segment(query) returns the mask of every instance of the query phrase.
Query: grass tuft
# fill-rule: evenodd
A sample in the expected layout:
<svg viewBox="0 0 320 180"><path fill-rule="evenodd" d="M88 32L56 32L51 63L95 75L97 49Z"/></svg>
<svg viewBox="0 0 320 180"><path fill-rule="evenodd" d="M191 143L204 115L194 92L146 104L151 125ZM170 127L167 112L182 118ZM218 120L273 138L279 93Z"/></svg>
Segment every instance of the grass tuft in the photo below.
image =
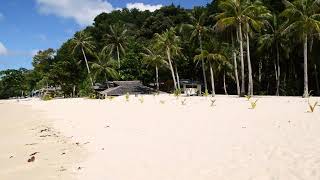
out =
<svg viewBox="0 0 320 180"><path fill-rule="evenodd" d="M250 95L245 95L245 99L246 97L247 101L251 101L249 100L253 97Z"/></svg>
<svg viewBox="0 0 320 180"><path fill-rule="evenodd" d="M142 95L139 99L140 103L143 104L144 102L144 97Z"/></svg>
<svg viewBox="0 0 320 180"><path fill-rule="evenodd" d="M257 105L258 99L254 101L250 101L251 108L249 109L255 109Z"/></svg>
<svg viewBox="0 0 320 180"><path fill-rule="evenodd" d="M211 99L211 103L210 106L213 107L215 106L216 99Z"/></svg>
<svg viewBox="0 0 320 180"><path fill-rule="evenodd" d="M128 94L130 93L126 93L125 98L128 103L129 101L130 95Z"/></svg>
<svg viewBox="0 0 320 180"><path fill-rule="evenodd" d="M307 112L313 113L314 112L317 105L318 105L318 101L317 101L313 103L310 102L310 99L308 99L308 101L309 111Z"/></svg>
<svg viewBox="0 0 320 180"><path fill-rule="evenodd" d="M181 105L186 105L186 99L184 99L181 101Z"/></svg>

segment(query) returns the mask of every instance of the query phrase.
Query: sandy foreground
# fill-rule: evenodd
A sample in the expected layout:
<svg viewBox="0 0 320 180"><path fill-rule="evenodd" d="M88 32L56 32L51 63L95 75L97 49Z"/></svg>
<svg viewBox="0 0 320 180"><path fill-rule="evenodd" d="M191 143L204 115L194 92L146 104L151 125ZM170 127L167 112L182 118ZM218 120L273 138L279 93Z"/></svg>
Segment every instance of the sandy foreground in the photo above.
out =
<svg viewBox="0 0 320 180"><path fill-rule="evenodd" d="M218 96L214 98L196 97L176 97L167 95L130 97L128 103L124 97L118 97L111 100L67 99L44 101L36 99L0 101L0 180L33 179L125 180L287 180L320 180L320 108L318 105L314 113L308 113L308 100L296 97L254 97L251 101L258 100L256 109L250 109L250 103L247 99L228 96ZM38 152L35 156L35 162L27 162L31 154ZM310 98L311 102L320 101L320 98ZM212 99L216 100L212 106Z"/></svg>

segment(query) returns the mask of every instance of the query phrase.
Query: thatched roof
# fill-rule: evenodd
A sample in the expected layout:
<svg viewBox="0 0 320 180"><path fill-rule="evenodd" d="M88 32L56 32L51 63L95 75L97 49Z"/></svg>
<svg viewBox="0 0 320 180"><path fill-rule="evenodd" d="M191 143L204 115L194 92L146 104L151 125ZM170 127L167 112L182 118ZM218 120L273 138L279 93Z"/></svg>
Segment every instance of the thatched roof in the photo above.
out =
<svg viewBox="0 0 320 180"><path fill-rule="evenodd" d="M115 81L113 82L115 86L116 87L112 87L105 90L101 92L100 93L104 95L112 96L116 96L125 95L126 93L133 94L149 94L155 91L151 88L145 86L139 81Z"/></svg>

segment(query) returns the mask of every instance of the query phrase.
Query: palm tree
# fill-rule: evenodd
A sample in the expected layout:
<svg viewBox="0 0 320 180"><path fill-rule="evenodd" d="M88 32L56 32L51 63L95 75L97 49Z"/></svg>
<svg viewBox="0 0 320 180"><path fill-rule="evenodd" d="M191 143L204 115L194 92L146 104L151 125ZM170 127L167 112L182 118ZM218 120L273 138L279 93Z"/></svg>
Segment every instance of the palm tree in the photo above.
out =
<svg viewBox="0 0 320 180"><path fill-rule="evenodd" d="M280 49L286 52L287 50L286 44L287 40L286 35L285 37L282 33L283 29L283 26L279 24L278 19L279 19L277 15L273 15L273 16L268 24L269 30L270 31L266 33L259 37L258 42L259 45L258 50L260 52L267 50L272 54L276 54L276 61L274 61L275 72L276 84L276 95L279 96L280 94L280 79L281 75L280 58Z"/></svg>
<svg viewBox="0 0 320 180"><path fill-rule="evenodd" d="M248 89L248 93L251 94L253 93L253 89L252 74L250 57L249 42L249 31L251 27L256 29L260 28L263 24L261 20L268 12L264 6L258 1L253 2L255 3L251 3L247 0L221 0L218 5L222 12L214 17L218 20L215 26L218 30L223 30L231 26L235 27L237 30L237 34L239 38L240 50L241 75L241 90L240 95L243 96L245 95L245 69L244 64L243 41L243 26L245 25L247 45L247 55L248 63L249 79L249 83L250 89Z"/></svg>
<svg viewBox="0 0 320 180"><path fill-rule="evenodd" d="M211 77L212 93L213 98L215 95L215 91L214 76L213 65L218 62L226 61L226 57L222 53L218 52L213 52L206 50L202 50L200 54L196 55L194 58L195 61L199 61L204 59L205 60L209 63L210 75Z"/></svg>
<svg viewBox="0 0 320 180"><path fill-rule="evenodd" d="M118 67L120 70L120 53L125 54L125 51L127 47L127 40L128 42L127 31L128 31L125 26L126 25L121 25L118 24L114 25L110 25L109 30L109 34L108 32L105 36L106 44L107 44L104 48L104 50L107 50L112 54L116 52L117 56L118 63Z"/></svg>
<svg viewBox="0 0 320 180"><path fill-rule="evenodd" d="M223 30L230 26L234 26L237 30L238 39L240 48L240 53L241 73L241 89L240 96L244 96L245 94L245 74L243 46L243 36L242 27L245 22L245 13L249 12L251 8L250 6L244 7L243 4L244 1L240 0L220 0L218 6L220 10L221 8L222 12L218 14L214 17L218 20L215 26L218 30Z"/></svg>
<svg viewBox="0 0 320 180"><path fill-rule="evenodd" d="M157 33L155 35L155 47L157 50L164 51L166 54L169 65L171 72L173 80L175 90L180 90L178 85L177 82L173 65L172 57L177 56L177 55L181 54L181 48L180 46L181 42L180 37L176 35L176 32L174 28L169 28L171 29L168 29L163 33L161 35Z"/></svg>
<svg viewBox="0 0 320 180"><path fill-rule="evenodd" d="M207 13L205 12L203 12L203 10L199 8L200 9L194 9L190 15L189 15L191 20L191 24L184 24L183 23L182 28L188 29L191 33L190 38L192 40L196 38L197 38L199 42L200 49L201 53L203 49L203 44L202 40L203 36L208 30L208 29L204 24L207 17ZM207 83L205 70L205 66L204 59L201 60L203 75L204 82L205 88L206 93L207 91Z"/></svg>
<svg viewBox="0 0 320 180"><path fill-rule="evenodd" d="M244 17L246 22L245 35L246 39L247 51L247 55L248 73L248 77L249 81L248 86L248 93L249 95L253 95L253 84L252 71L252 67L250 55L250 33L252 28L258 31L267 23L266 18L269 18L271 15L268 9L258 0L254 1L254 3L252 3L248 0L247 3L242 4L246 7L250 7L250 11L246 12Z"/></svg>
<svg viewBox="0 0 320 180"><path fill-rule="evenodd" d="M285 4L286 8L281 14L282 16L287 17L287 26L283 33L296 32L301 38L303 42L304 52L304 90L303 97L309 97L308 82L308 39L314 36L319 34L320 30L320 13L319 15L320 7L320 0L294 0L292 3L287 0L283 0L284 4Z"/></svg>
<svg viewBox="0 0 320 180"><path fill-rule="evenodd" d="M109 54L105 53L103 50L97 54L95 54L96 60L96 61L91 63L91 68L94 70L95 74L95 80L99 75L103 75L108 87L108 78L118 79L119 77L119 75L115 68L116 61L115 61L111 58Z"/></svg>
<svg viewBox="0 0 320 180"><path fill-rule="evenodd" d="M82 52L86 65L88 73L91 83L92 87L94 84L91 76L90 69L88 63L87 57L85 51L86 50L90 52L95 48L94 45L94 41L92 37L87 33L85 31L81 31L77 33L76 33L74 37L71 42L72 42L73 46L73 54L75 53L76 49L80 48Z"/></svg>
<svg viewBox="0 0 320 180"><path fill-rule="evenodd" d="M150 49L148 48L144 48L145 52L146 53L141 53L143 57L145 62L149 65L153 67L155 67L156 77L156 81L157 91L159 91L159 74L158 76L159 67L160 67L165 64L167 64L167 63L161 55L155 50Z"/></svg>

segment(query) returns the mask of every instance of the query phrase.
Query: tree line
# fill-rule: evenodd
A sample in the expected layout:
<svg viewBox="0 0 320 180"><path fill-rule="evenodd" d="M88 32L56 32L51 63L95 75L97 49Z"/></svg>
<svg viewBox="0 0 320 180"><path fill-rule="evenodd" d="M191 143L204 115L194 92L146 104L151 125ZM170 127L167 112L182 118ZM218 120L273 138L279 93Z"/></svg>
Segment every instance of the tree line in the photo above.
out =
<svg viewBox="0 0 320 180"><path fill-rule="evenodd" d="M180 79L188 79L201 82L204 87L204 93L216 93L244 95L302 95L307 98L310 94L320 95L319 82L319 58L320 16L320 0L254 0L216 0L205 6L188 9L173 5L163 7L155 12L124 9L98 15L95 19L93 24L78 32L57 50L51 49L40 51L33 57L33 69L5 70L0 73L0 99L29 93L33 90L48 86L60 86L65 96L77 95L86 96L92 93L92 85L112 80L139 80L148 85L152 83L156 89L169 92L180 91Z"/></svg>

